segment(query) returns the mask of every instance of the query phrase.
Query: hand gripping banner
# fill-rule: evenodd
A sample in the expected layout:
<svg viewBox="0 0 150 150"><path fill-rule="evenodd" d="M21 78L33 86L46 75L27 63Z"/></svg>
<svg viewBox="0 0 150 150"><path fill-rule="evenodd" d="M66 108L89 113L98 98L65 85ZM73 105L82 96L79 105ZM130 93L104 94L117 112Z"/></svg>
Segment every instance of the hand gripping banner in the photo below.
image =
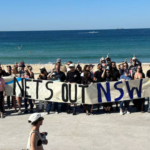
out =
<svg viewBox="0 0 150 150"><path fill-rule="evenodd" d="M9 77L4 77L5 82L6 86L6 95L9 96L13 96L22 97L30 99L49 101L57 102L74 103L78 103L93 104L111 102L136 99L150 97L150 79L146 78L147 79L141 79L122 82L123 81L113 82L106 82L96 83L88 85L76 84L70 84L63 82L59 82L47 80L41 80L25 79Z"/></svg>

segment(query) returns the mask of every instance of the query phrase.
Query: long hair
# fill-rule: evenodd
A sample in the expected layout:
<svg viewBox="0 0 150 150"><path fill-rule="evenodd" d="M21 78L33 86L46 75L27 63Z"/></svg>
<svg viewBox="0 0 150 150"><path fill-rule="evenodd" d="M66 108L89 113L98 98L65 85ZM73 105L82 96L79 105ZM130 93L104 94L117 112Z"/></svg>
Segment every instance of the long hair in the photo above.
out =
<svg viewBox="0 0 150 150"><path fill-rule="evenodd" d="M115 70L118 70L116 66L116 63L114 62L111 62L110 69L111 72L113 69ZM112 64L114 63L115 64L115 68L113 68L112 69Z"/></svg>
<svg viewBox="0 0 150 150"><path fill-rule="evenodd" d="M15 67L12 68L13 74L18 74L18 70L17 67L13 66Z"/></svg>
<svg viewBox="0 0 150 150"><path fill-rule="evenodd" d="M89 67L89 65L85 65L83 71L84 72L85 72L87 67Z"/></svg>
<svg viewBox="0 0 150 150"><path fill-rule="evenodd" d="M141 73L143 73L143 70L141 65L137 65L136 69L136 73L137 71L138 66L140 66L141 67L140 72Z"/></svg>
<svg viewBox="0 0 150 150"><path fill-rule="evenodd" d="M83 76L85 84L88 84L90 71L86 71L88 70L84 71L84 78Z"/></svg>

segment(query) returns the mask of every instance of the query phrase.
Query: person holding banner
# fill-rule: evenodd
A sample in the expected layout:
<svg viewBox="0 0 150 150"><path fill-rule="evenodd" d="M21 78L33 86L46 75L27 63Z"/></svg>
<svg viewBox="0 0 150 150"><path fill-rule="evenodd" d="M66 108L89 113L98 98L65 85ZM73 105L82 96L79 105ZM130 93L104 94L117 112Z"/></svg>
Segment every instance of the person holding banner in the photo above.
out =
<svg viewBox="0 0 150 150"><path fill-rule="evenodd" d="M15 110L15 112L17 112L16 103L16 98L17 100L19 109L18 114L21 114L21 103L19 97L12 96L13 104L13 106ZM15 67L16 66L12 67L12 72L11 76L14 77L20 77L20 75L17 68Z"/></svg>
<svg viewBox="0 0 150 150"><path fill-rule="evenodd" d="M125 106L125 112L126 114L130 114L129 107L129 102L131 101L121 101L120 104L120 115L124 115L123 108L123 103ZM124 74L122 76L121 74L120 80L124 82L126 81L130 81L132 79L130 75L128 70L124 70Z"/></svg>
<svg viewBox="0 0 150 150"><path fill-rule="evenodd" d="M5 95L5 82L3 78L2 77L2 69L0 66L0 117L3 118L4 116L3 115L4 111L3 104L3 99Z"/></svg>
<svg viewBox="0 0 150 150"><path fill-rule="evenodd" d="M75 69L75 65L73 64L71 64L69 65L70 71L67 72L67 76L66 81L69 83L76 83L80 84L81 82L80 73ZM78 114L76 112L76 105L77 107L76 103L74 103L73 114L74 115ZM71 112L71 106L70 105L72 104L68 103L68 108L67 113L70 114Z"/></svg>
<svg viewBox="0 0 150 150"><path fill-rule="evenodd" d="M92 78L91 77L90 71L89 70L85 70L84 73L84 75L82 79L81 84L86 85L94 83L93 82ZM92 114L92 111L93 105L85 104L86 115L90 116L88 115Z"/></svg>
<svg viewBox="0 0 150 150"><path fill-rule="evenodd" d="M116 66L116 63L115 62L111 62L110 69L110 73L112 74L113 80L114 81L118 81L120 79L120 75L119 71ZM116 106L116 111L119 111L118 102L115 102ZM113 107L112 108L113 110Z"/></svg>
<svg viewBox="0 0 150 150"><path fill-rule="evenodd" d="M145 98L141 98L139 99L133 100L133 102L135 106L137 109L137 111L141 111L141 113L144 113L144 108ZM135 79L133 80L145 78L145 74L143 72L141 65L137 65L137 68L135 73L134 73L132 78Z"/></svg>
<svg viewBox="0 0 150 150"><path fill-rule="evenodd" d="M41 67L40 69L40 73L38 79L45 80L47 80L47 75L48 75L47 71L45 67ZM42 103L44 102L44 110L46 113L47 103L48 102L44 101L40 100L39 103L39 111L42 112Z"/></svg>
<svg viewBox="0 0 150 150"><path fill-rule="evenodd" d="M109 67L108 65L106 69L104 69L102 76L102 78L105 80L103 81L109 82L113 81L113 78L110 72ZM108 103L103 103L104 110L106 114L109 113L110 115L112 104L111 102L106 102Z"/></svg>
<svg viewBox="0 0 150 150"><path fill-rule="evenodd" d="M94 81L97 82L103 82L104 80L102 77L103 72L102 68L102 64L98 64L97 69L98 67L98 71L95 72L94 77ZM98 107L97 111L99 112L99 110L100 104L97 104L97 109Z"/></svg>

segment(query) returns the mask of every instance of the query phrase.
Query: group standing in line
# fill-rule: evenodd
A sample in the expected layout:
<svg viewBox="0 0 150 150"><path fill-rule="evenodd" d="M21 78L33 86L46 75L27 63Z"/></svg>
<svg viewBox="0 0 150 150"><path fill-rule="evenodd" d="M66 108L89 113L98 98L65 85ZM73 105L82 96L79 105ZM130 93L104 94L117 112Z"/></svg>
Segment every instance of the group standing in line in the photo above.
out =
<svg viewBox="0 0 150 150"><path fill-rule="evenodd" d="M130 66L126 60L116 66L116 64L107 54L107 58L101 58L97 66L97 71L94 72L93 69L94 65L90 64L86 65L82 68L79 63L76 67L72 60L67 62L68 69L65 65L61 64L61 60L62 59L58 58L54 67L53 70L48 72L45 67L40 67L40 73L37 79L46 80L50 80L58 82L76 83L86 85L101 82L121 81L124 82L130 80L134 80L138 79L145 78L145 74L143 73L142 69L142 65L140 61L134 56L130 61ZM17 63L13 66L7 66L7 71L0 67L0 115L3 119L5 110L4 107L5 85L5 81L2 77L8 76L26 78L35 79L34 74L32 70L32 66L25 66L23 61L17 65ZM65 111L69 114L77 115L77 103L72 103L74 104L68 103L69 104L54 102L47 102L40 100L39 103L39 112L43 112L43 102L44 104L44 111L49 115L52 107L56 114L60 113L61 111ZM7 105L8 111L12 107L17 114L28 113L33 113L36 106L35 100L28 99L24 98L24 105L25 109L23 113L21 109L22 105L22 97L7 96ZM115 102L116 107L116 111L120 111L120 115L130 114L129 105L131 101L121 101L119 110L119 102ZM87 115L93 114L93 107L96 107L98 112L101 104L91 105L83 104L80 106L86 114ZM139 111L144 112L145 97L137 100L133 100L134 107L136 107L136 110ZM112 102L102 104L104 112L106 113L110 113L113 111ZM150 70L147 70L146 78L150 78ZM126 107L123 110L123 104ZM16 109L18 104L18 110Z"/></svg>

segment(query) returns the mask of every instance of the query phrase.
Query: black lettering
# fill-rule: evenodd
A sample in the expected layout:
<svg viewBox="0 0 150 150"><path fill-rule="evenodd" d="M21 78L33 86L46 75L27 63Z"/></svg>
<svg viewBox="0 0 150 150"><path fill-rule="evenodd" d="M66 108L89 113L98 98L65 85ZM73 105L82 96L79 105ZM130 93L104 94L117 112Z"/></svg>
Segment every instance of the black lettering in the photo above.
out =
<svg viewBox="0 0 150 150"><path fill-rule="evenodd" d="M19 88L21 92L21 96L24 96L24 88L23 79L21 79L22 88L20 85L17 79L15 78L17 77L14 77L13 90L13 95L16 95L16 83L17 83Z"/></svg>
<svg viewBox="0 0 150 150"><path fill-rule="evenodd" d="M77 102L77 84L75 84L75 99L73 101L71 98L71 84L69 84L69 96L70 102L74 103ZM72 85L73 85L73 84L72 83Z"/></svg>
<svg viewBox="0 0 150 150"><path fill-rule="evenodd" d="M68 102L68 86L65 82L63 85L62 83L62 99L64 102ZM66 88L66 96L64 96L65 90Z"/></svg>
<svg viewBox="0 0 150 150"><path fill-rule="evenodd" d="M49 91L50 89L51 94L50 97L44 99L46 100L50 100L53 96L53 90L48 87L49 82L50 83L54 83L52 81L48 81L46 84L46 87Z"/></svg>
<svg viewBox="0 0 150 150"><path fill-rule="evenodd" d="M25 98L31 98L31 96L29 95L27 95L27 93L26 89L30 89L29 88L26 84L28 83L26 82L31 82L33 80L29 79L25 79Z"/></svg>
<svg viewBox="0 0 150 150"><path fill-rule="evenodd" d="M85 103L85 88L89 87L87 86L89 85L79 85L79 87L82 87L82 103Z"/></svg>
<svg viewBox="0 0 150 150"><path fill-rule="evenodd" d="M38 99L38 95L39 83L42 83L42 80L33 80L33 82L36 82L36 99Z"/></svg>

